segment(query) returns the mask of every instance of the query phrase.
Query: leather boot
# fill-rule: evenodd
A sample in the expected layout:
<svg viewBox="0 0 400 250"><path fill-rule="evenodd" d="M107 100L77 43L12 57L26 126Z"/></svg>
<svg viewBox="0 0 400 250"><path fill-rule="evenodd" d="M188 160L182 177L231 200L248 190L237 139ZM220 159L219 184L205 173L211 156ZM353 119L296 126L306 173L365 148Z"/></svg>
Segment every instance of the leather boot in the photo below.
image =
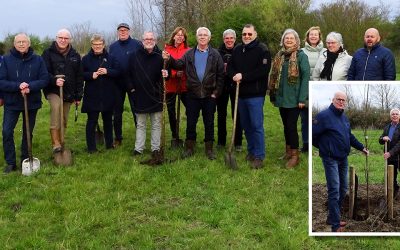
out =
<svg viewBox="0 0 400 250"><path fill-rule="evenodd" d="M184 147L183 146L183 141L181 139L173 138L171 141L171 148L175 149L180 148Z"/></svg>
<svg viewBox="0 0 400 250"><path fill-rule="evenodd" d="M194 153L195 141L193 140L186 140L185 143L185 150L182 156L184 158L186 158L194 155Z"/></svg>
<svg viewBox="0 0 400 250"><path fill-rule="evenodd" d="M285 154L278 158L280 160L286 160L290 159L291 155L290 154L290 145L286 145L286 147Z"/></svg>
<svg viewBox="0 0 400 250"><path fill-rule="evenodd" d="M208 158L208 159L212 160L216 159L215 153L213 151L213 142L211 141L207 141L209 142L205 142L205 153Z"/></svg>
<svg viewBox="0 0 400 250"><path fill-rule="evenodd" d="M144 164L152 166L161 165L163 162L163 158L162 154L160 150L154 150L151 155L151 158L140 163L143 164Z"/></svg>
<svg viewBox="0 0 400 250"><path fill-rule="evenodd" d="M51 140L52 142L53 153L61 152L62 146L60 142L60 130L56 129L50 129Z"/></svg>
<svg viewBox="0 0 400 250"><path fill-rule="evenodd" d="M286 164L286 167L289 169L293 168L298 165L299 161L299 150L297 149L290 149L290 158Z"/></svg>

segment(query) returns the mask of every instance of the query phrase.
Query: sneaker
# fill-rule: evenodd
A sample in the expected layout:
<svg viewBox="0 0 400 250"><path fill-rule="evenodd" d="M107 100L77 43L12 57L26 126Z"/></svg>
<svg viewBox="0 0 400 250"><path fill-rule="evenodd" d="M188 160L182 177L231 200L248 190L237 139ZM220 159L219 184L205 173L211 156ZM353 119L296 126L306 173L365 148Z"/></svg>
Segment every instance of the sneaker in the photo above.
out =
<svg viewBox="0 0 400 250"><path fill-rule="evenodd" d="M13 171L16 171L17 169L18 168L14 165L10 165L6 166L3 172L5 173L9 173Z"/></svg>

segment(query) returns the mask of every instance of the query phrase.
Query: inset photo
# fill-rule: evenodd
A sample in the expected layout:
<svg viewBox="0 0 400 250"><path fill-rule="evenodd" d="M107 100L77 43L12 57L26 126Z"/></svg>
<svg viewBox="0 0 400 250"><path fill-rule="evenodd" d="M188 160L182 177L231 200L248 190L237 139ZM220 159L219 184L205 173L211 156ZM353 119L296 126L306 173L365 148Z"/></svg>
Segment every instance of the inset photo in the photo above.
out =
<svg viewBox="0 0 400 250"><path fill-rule="evenodd" d="M310 140L313 146L310 152L309 188L309 235L314 236L391 236L400 235L400 202L398 173L400 158L400 84L393 82L331 82L310 82L310 102L312 106L310 117Z"/></svg>

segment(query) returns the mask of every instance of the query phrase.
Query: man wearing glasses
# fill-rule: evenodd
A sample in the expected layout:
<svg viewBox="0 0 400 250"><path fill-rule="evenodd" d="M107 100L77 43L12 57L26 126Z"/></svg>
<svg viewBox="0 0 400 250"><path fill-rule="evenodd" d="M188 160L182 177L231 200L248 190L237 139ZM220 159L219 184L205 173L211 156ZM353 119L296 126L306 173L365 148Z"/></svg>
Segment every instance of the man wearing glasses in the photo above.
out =
<svg viewBox="0 0 400 250"><path fill-rule="evenodd" d="M397 182L398 168L399 161L400 145L399 140L400 142L400 122L399 124L400 116L400 109L395 108L390 111L390 117L391 121L384 129L382 134L379 139L379 143L383 145L383 144L387 143L387 152L384 152L384 159L388 161L388 165L394 165L394 196L396 196L399 190L399 186Z"/></svg>
<svg viewBox="0 0 400 250"><path fill-rule="evenodd" d="M142 47L141 43L137 40L130 37L130 28L128 24L124 23L120 23L117 27L118 36L118 40L111 44L109 49L110 55L114 56L117 60L121 68L121 73L116 82L117 84L117 95L116 102L114 110L113 118L113 122L115 137L114 146L120 146L123 138L122 133L122 117L124 109L124 104L127 91L127 84L128 65L129 57ZM136 125L136 118L134 112L133 101L129 98L131 109Z"/></svg>
<svg viewBox="0 0 400 250"><path fill-rule="evenodd" d="M347 158L350 152L350 148L353 147L367 155L370 153L355 137L351 132L350 122L344 112L346 104L347 98L346 94L342 92L336 92L328 109L324 110L317 114L312 125L312 140L313 146L319 148L319 154L322 160L324 166L328 192L328 217L326 223L332 226L332 232L341 232L345 231L344 227L347 223L340 220L340 211L344 197L347 191L347 178L348 162Z"/></svg>
<svg viewBox="0 0 400 250"><path fill-rule="evenodd" d="M163 83L162 79L163 59L160 52L156 47L156 38L154 32L144 32L142 39L143 46L139 49L129 58L128 75L129 73L128 90L132 94L132 98L134 103L134 110L137 122L135 147L133 153L135 155L142 155L145 148L146 134L146 123L147 117L150 117L151 125L151 147L152 155L150 160L141 163L152 165L160 165L163 161L163 155L161 151L161 130L162 120L163 98Z"/></svg>
<svg viewBox="0 0 400 250"><path fill-rule="evenodd" d="M3 172L8 173L17 170L14 136L14 130L17 124L20 115L24 110L24 94L27 99L28 112L31 138L35 124L36 117L38 110L42 106L41 97L41 89L47 85L48 81L48 73L44 62L42 58L34 53L30 45L30 39L26 34L22 33L15 36L14 41L14 45L9 54L5 56L3 61L0 66L0 91L4 96L4 106L3 127L2 131L4 154L7 165ZM26 122L24 114L23 117L21 148L21 162L28 157L27 139L25 125Z"/></svg>
<svg viewBox="0 0 400 250"><path fill-rule="evenodd" d="M43 52L42 57L46 64L49 75L49 84L43 91L46 98L49 102L51 115L50 120L50 131L53 150L53 154L62 151L60 140L60 132L61 126L67 127L68 116L71 104L79 105L83 95L83 73L81 63L81 55L71 46L71 34L69 30L65 29L62 29L57 32L56 39L50 46L50 47ZM60 103L60 88L63 87L63 116L64 124L61 124Z"/></svg>
<svg viewBox="0 0 400 250"><path fill-rule="evenodd" d="M231 60L228 66L228 74L235 83L240 84L238 105L238 109L240 116L241 125L245 132L247 143L247 152L246 160L250 161L252 169L258 169L263 167L263 161L265 157L264 127L263 124L264 118L263 107L268 84L268 76L271 66L271 56L267 46L259 41L255 27L251 24L246 24L242 31L242 43L235 47L233 51Z"/></svg>

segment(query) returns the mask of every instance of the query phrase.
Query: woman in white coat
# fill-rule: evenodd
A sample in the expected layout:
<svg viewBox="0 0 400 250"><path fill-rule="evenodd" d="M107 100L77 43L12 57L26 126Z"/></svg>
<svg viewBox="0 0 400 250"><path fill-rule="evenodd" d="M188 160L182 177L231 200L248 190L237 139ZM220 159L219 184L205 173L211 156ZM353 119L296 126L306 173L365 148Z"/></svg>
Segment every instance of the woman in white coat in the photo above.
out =
<svg viewBox="0 0 400 250"><path fill-rule="evenodd" d="M353 57L349 55L346 50L343 49L343 42L342 35L336 32L332 32L327 35L326 42L327 50L322 53L318 60L313 72L312 77L314 81L328 80L329 81L342 81L347 80L347 74Z"/></svg>

